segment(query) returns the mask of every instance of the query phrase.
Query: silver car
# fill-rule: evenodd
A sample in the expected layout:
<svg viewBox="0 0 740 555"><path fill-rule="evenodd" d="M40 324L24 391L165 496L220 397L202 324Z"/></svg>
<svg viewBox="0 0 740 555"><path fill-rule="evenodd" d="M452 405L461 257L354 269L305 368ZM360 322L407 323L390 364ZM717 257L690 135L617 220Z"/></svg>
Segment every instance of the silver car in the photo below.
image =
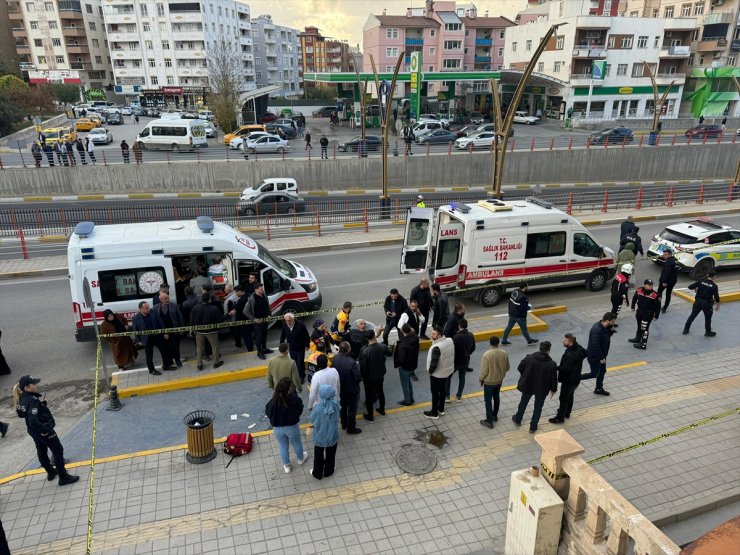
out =
<svg viewBox="0 0 740 555"><path fill-rule="evenodd" d="M249 140L247 143L247 148L250 152L265 153L283 153L289 148L288 141L272 135L259 137L255 140Z"/></svg>
<svg viewBox="0 0 740 555"><path fill-rule="evenodd" d="M216 136L216 129L214 124L210 121L204 120L203 125L206 131L206 137L209 138L215 138Z"/></svg>
<svg viewBox="0 0 740 555"><path fill-rule="evenodd" d="M88 134L88 138L95 144L108 144L112 143L113 139L112 133L109 129L102 127L92 128Z"/></svg>

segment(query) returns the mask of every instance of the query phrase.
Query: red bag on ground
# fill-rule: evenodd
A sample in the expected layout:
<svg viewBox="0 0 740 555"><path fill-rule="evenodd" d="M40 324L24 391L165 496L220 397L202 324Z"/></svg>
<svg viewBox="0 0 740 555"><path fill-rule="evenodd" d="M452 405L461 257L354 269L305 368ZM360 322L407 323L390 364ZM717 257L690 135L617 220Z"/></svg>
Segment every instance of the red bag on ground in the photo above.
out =
<svg viewBox="0 0 740 555"><path fill-rule="evenodd" d="M238 457L248 453L252 450L253 440L251 433L232 433L227 436L223 449L225 453L232 455L234 457Z"/></svg>

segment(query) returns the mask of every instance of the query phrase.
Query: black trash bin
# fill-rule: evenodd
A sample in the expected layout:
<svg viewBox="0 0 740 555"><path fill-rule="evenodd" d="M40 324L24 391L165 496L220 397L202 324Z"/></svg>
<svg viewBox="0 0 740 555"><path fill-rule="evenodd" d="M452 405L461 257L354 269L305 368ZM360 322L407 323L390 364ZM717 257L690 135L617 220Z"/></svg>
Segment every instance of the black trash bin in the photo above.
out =
<svg viewBox="0 0 740 555"><path fill-rule="evenodd" d="M199 410L190 413L184 417L184 423L187 427L187 447L186 460L193 464L200 464L208 462L214 459L217 455L214 444L214 440L213 423L215 419L215 413L205 410Z"/></svg>

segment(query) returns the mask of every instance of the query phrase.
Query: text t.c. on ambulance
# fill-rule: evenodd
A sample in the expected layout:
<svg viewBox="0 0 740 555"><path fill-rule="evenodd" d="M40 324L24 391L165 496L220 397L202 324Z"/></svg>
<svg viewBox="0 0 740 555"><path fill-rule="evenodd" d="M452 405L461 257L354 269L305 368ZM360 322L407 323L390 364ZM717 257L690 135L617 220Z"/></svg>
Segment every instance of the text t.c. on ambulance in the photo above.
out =
<svg viewBox="0 0 740 555"><path fill-rule="evenodd" d="M477 301L485 307L493 306L501 300L506 290L515 288L525 280L531 289L583 284L591 291L601 290L616 273L614 252L607 247L600 245L576 219L538 199L512 201L482 200L474 204L451 203L436 210L429 208L408 208L401 263L401 273L429 273L431 280L444 289L472 288Z"/></svg>
<svg viewBox="0 0 740 555"><path fill-rule="evenodd" d="M69 279L78 341L94 338L92 309L85 301L83 282L87 277L98 323L102 323L104 309L109 309L130 319L138 310L139 301L145 300L151 303L163 284L169 284L171 300L183 303L185 288L194 276L200 281L220 265L214 264L219 256L225 269L212 279L214 293L221 293L226 284L246 284L250 274L255 274L264 286L273 316L289 311L298 312L320 309L322 300L316 277L308 268L298 263L280 258L249 237L223 223L213 221L210 217L202 216L194 220L95 226L92 222L82 222L77 225L68 245Z"/></svg>

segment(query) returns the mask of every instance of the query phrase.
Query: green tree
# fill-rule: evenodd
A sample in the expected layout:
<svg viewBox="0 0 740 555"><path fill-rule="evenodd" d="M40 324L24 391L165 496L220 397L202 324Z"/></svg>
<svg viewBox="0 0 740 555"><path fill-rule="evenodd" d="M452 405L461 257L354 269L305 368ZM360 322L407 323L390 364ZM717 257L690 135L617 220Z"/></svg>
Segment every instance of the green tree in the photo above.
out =
<svg viewBox="0 0 740 555"><path fill-rule="evenodd" d="M22 120L22 115L14 103L10 101L7 95L1 92L0 93L0 136L8 135L14 131L14 125L18 122Z"/></svg>
<svg viewBox="0 0 740 555"><path fill-rule="evenodd" d="M80 98L80 89L79 85L64 83L56 83L51 85L51 92L58 102L65 104L73 104L79 102Z"/></svg>
<svg viewBox="0 0 740 555"><path fill-rule="evenodd" d="M237 46L232 43L222 40L209 50L208 62L209 82L212 91L209 97L208 104L218 125L226 132L235 129L237 124L237 112L241 108L239 98L242 90L243 76L241 57L241 53Z"/></svg>
<svg viewBox="0 0 740 555"><path fill-rule="evenodd" d="M0 92L10 96L15 95L21 95L26 94L29 90L29 85L14 75L9 74L0 77Z"/></svg>

